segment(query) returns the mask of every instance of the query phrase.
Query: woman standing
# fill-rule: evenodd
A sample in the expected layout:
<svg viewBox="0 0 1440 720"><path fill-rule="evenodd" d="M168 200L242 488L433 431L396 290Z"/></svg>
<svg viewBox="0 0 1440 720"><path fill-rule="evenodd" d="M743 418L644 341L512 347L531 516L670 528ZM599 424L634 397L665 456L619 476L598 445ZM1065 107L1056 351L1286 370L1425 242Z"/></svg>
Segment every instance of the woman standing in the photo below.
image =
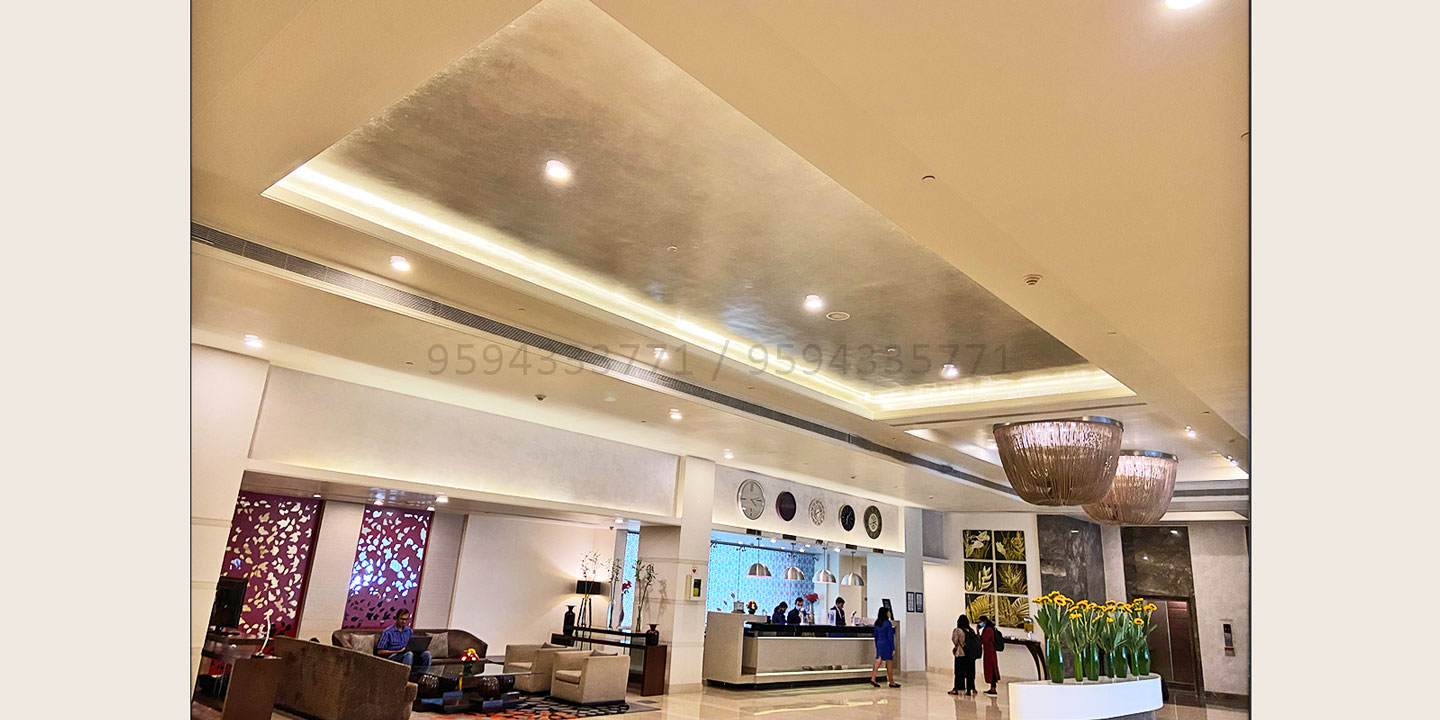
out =
<svg viewBox="0 0 1440 720"><path fill-rule="evenodd" d="M988 616L982 616L979 621L979 625L983 628L980 635L982 650L984 681L991 685L985 694L994 696L998 694L996 686L1000 678L997 654L995 650L995 636L999 631L994 627L993 623Z"/></svg>
<svg viewBox="0 0 1440 720"><path fill-rule="evenodd" d="M953 689L947 693L955 696L963 692L967 698L976 694L975 681L975 661L983 654L979 637L971 627L967 615L960 615L957 621L957 626L952 632L952 653L954 657L954 665L955 679Z"/></svg>
<svg viewBox="0 0 1440 720"><path fill-rule="evenodd" d="M872 667L872 675L870 681L874 687L881 687L876 680L876 674L882 662L886 665L888 683L890 688L900 688L899 684L894 681L893 672L894 626L890 619L890 608L881 606L873 631L877 656Z"/></svg>

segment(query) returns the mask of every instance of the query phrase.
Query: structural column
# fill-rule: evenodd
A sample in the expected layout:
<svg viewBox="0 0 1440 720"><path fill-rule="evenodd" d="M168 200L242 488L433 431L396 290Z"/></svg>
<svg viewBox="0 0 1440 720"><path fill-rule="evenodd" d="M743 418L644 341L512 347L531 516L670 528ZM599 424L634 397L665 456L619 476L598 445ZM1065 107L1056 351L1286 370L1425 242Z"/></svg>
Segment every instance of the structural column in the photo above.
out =
<svg viewBox="0 0 1440 720"><path fill-rule="evenodd" d="M643 525L639 534L639 559L654 566L658 582L643 610L642 624L657 624L662 643L669 645L667 692L698 690L702 685L704 631L706 618L705 591L708 587L708 566L715 477L715 462L689 456L681 458L678 466L676 515L681 523L677 526ZM697 578L702 582L699 597L692 597L691 584Z"/></svg>
<svg viewBox="0 0 1440 720"><path fill-rule="evenodd" d="M907 506L904 510L904 567L906 592L924 592L923 549L923 509ZM926 613L904 613L904 620L901 624L901 654L899 666L904 671L924 672L927 667L926 632ZM937 602L942 598L934 598Z"/></svg>
<svg viewBox="0 0 1440 720"><path fill-rule="evenodd" d="M192 672L199 672L200 655L219 577L242 476L245 470L268 370L268 363L259 359L192 344L191 367L191 629Z"/></svg>

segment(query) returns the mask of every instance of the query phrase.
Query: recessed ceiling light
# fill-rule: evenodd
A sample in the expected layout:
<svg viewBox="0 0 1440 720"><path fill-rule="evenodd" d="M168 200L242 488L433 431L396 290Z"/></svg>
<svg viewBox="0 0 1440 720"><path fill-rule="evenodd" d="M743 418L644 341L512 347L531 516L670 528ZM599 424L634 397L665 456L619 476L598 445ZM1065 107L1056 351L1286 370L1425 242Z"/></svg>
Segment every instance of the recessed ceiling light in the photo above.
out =
<svg viewBox="0 0 1440 720"><path fill-rule="evenodd" d="M960 373L958 369L954 364L947 363L942 366L941 375L944 379L953 379L959 377Z"/></svg>
<svg viewBox="0 0 1440 720"><path fill-rule="evenodd" d="M614 522L618 524L622 524L626 522L623 518L618 517L616 518L615 518Z"/></svg>
<svg viewBox="0 0 1440 720"><path fill-rule="evenodd" d="M379 506L383 506L383 500L377 498L374 502L374 505Z"/></svg>
<svg viewBox="0 0 1440 720"><path fill-rule="evenodd" d="M546 175L553 179L562 181L571 178L571 173L569 169L563 162L555 160L550 160L546 162L545 171Z"/></svg>
<svg viewBox="0 0 1440 720"><path fill-rule="evenodd" d="M728 460L733 459L734 455L731 449L725 449L723 452L723 457Z"/></svg>
<svg viewBox="0 0 1440 720"><path fill-rule="evenodd" d="M825 315L827 319L838 322L847 320L852 316L848 313L843 311L833 311Z"/></svg>
<svg viewBox="0 0 1440 720"><path fill-rule="evenodd" d="M678 246L671 245L666 247L666 251L673 253L678 251Z"/></svg>
<svg viewBox="0 0 1440 720"><path fill-rule="evenodd" d="M1200 4L1204 0L1165 0L1165 5L1170 8L1179 10L1188 9Z"/></svg>
<svg viewBox="0 0 1440 720"><path fill-rule="evenodd" d="M1187 437L1193 439L1197 437L1197 433L1192 426L1187 425L1185 428L1185 433Z"/></svg>
<svg viewBox="0 0 1440 720"><path fill-rule="evenodd" d="M433 512L435 511L435 507L433 505L427 507L427 511Z"/></svg>
<svg viewBox="0 0 1440 720"><path fill-rule="evenodd" d="M391 266L396 270L404 272L410 270L411 266L407 259L402 256L395 255L397 256L391 256L390 261Z"/></svg>
<svg viewBox="0 0 1440 720"><path fill-rule="evenodd" d="M443 504L444 503L448 503L448 497L443 495L436 496L435 502Z"/></svg>
<svg viewBox="0 0 1440 720"><path fill-rule="evenodd" d="M322 494L316 493L312 495L312 497L317 498L323 497L320 495Z"/></svg>
<svg viewBox="0 0 1440 720"><path fill-rule="evenodd" d="M1232 466L1238 466L1238 461L1232 456L1226 456L1226 458Z"/></svg>
<svg viewBox="0 0 1440 720"><path fill-rule="evenodd" d="M607 403L612 403L616 401L615 397L610 395L605 395L603 401Z"/></svg>
<svg viewBox="0 0 1440 720"><path fill-rule="evenodd" d="M672 408L669 412L670 419L678 421L682 419L683 417L681 413L678 409Z"/></svg>
<svg viewBox="0 0 1440 720"><path fill-rule="evenodd" d="M810 294L805 297L804 303L804 307L809 310L814 311L820 310L823 306L823 302L819 295Z"/></svg>
<svg viewBox="0 0 1440 720"><path fill-rule="evenodd" d="M257 335L251 334L245 334L243 339L246 346L258 349L263 347L263 343Z"/></svg>

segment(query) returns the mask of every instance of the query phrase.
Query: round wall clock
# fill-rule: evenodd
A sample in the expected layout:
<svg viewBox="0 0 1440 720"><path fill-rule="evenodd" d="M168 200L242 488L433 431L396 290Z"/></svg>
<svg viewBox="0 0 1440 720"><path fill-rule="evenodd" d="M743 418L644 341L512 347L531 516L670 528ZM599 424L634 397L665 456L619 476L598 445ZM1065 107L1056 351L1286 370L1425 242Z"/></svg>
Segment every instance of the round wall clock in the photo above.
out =
<svg viewBox="0 0 1440 720"><path fill-rule="evenodd" d="M817 526L822 525L826 517L826 509L824 504L820 499L816 498L811 500L809 504L809 514L813 524Z"/></svg>
<svg viewBox="0 0 1440 720"><path fill-rule="evenodd" d="M875 539L880 536L882 528L882 521L880 512L876 506L869 506L864 513L864 517L865 531L870 538Z"/></svg>
<svg viewBox="0 0 1440 720"><path fill-rule="evenodd" d="M794 518L797 508L797 504L794 495L787 491L783 491L776 497L776 511L783 521L790 521Z"/></svg>
<svg viewBox="0 0 1440 720"><path fill-rule="evenodd" d="M737 501L742 514L750 520L755 520L761 517L765 508L765 495L764 490L760 483L753 479L747 479L740 484L737 494Z"/></svg>
<svg viewBox="0 0 1440 720"><path fill-rule="evenodd" d="M854 527L856 518L854 509L849 505L843 505L839 512L839 519L842 527L846 532L851 531Z"/></svg>

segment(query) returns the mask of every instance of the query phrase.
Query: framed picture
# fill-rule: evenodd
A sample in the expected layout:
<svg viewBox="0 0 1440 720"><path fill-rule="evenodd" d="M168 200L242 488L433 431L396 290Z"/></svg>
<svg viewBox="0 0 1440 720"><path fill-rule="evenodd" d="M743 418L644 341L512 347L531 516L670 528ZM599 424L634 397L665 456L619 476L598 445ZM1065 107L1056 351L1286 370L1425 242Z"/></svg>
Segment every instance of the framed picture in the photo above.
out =
<svg viewBox="0 0 1440 720"><path fill-rule="evenodd" d="M907 613L911 613L916 612L916 593L906 591L906 609Z"/></svg>
<svg viewBox="0 0 1440 720"><path fill-rule="evenodd" d="M923 604L923 593L919 592L915 592L915 613L924 613Z"/></svg>

